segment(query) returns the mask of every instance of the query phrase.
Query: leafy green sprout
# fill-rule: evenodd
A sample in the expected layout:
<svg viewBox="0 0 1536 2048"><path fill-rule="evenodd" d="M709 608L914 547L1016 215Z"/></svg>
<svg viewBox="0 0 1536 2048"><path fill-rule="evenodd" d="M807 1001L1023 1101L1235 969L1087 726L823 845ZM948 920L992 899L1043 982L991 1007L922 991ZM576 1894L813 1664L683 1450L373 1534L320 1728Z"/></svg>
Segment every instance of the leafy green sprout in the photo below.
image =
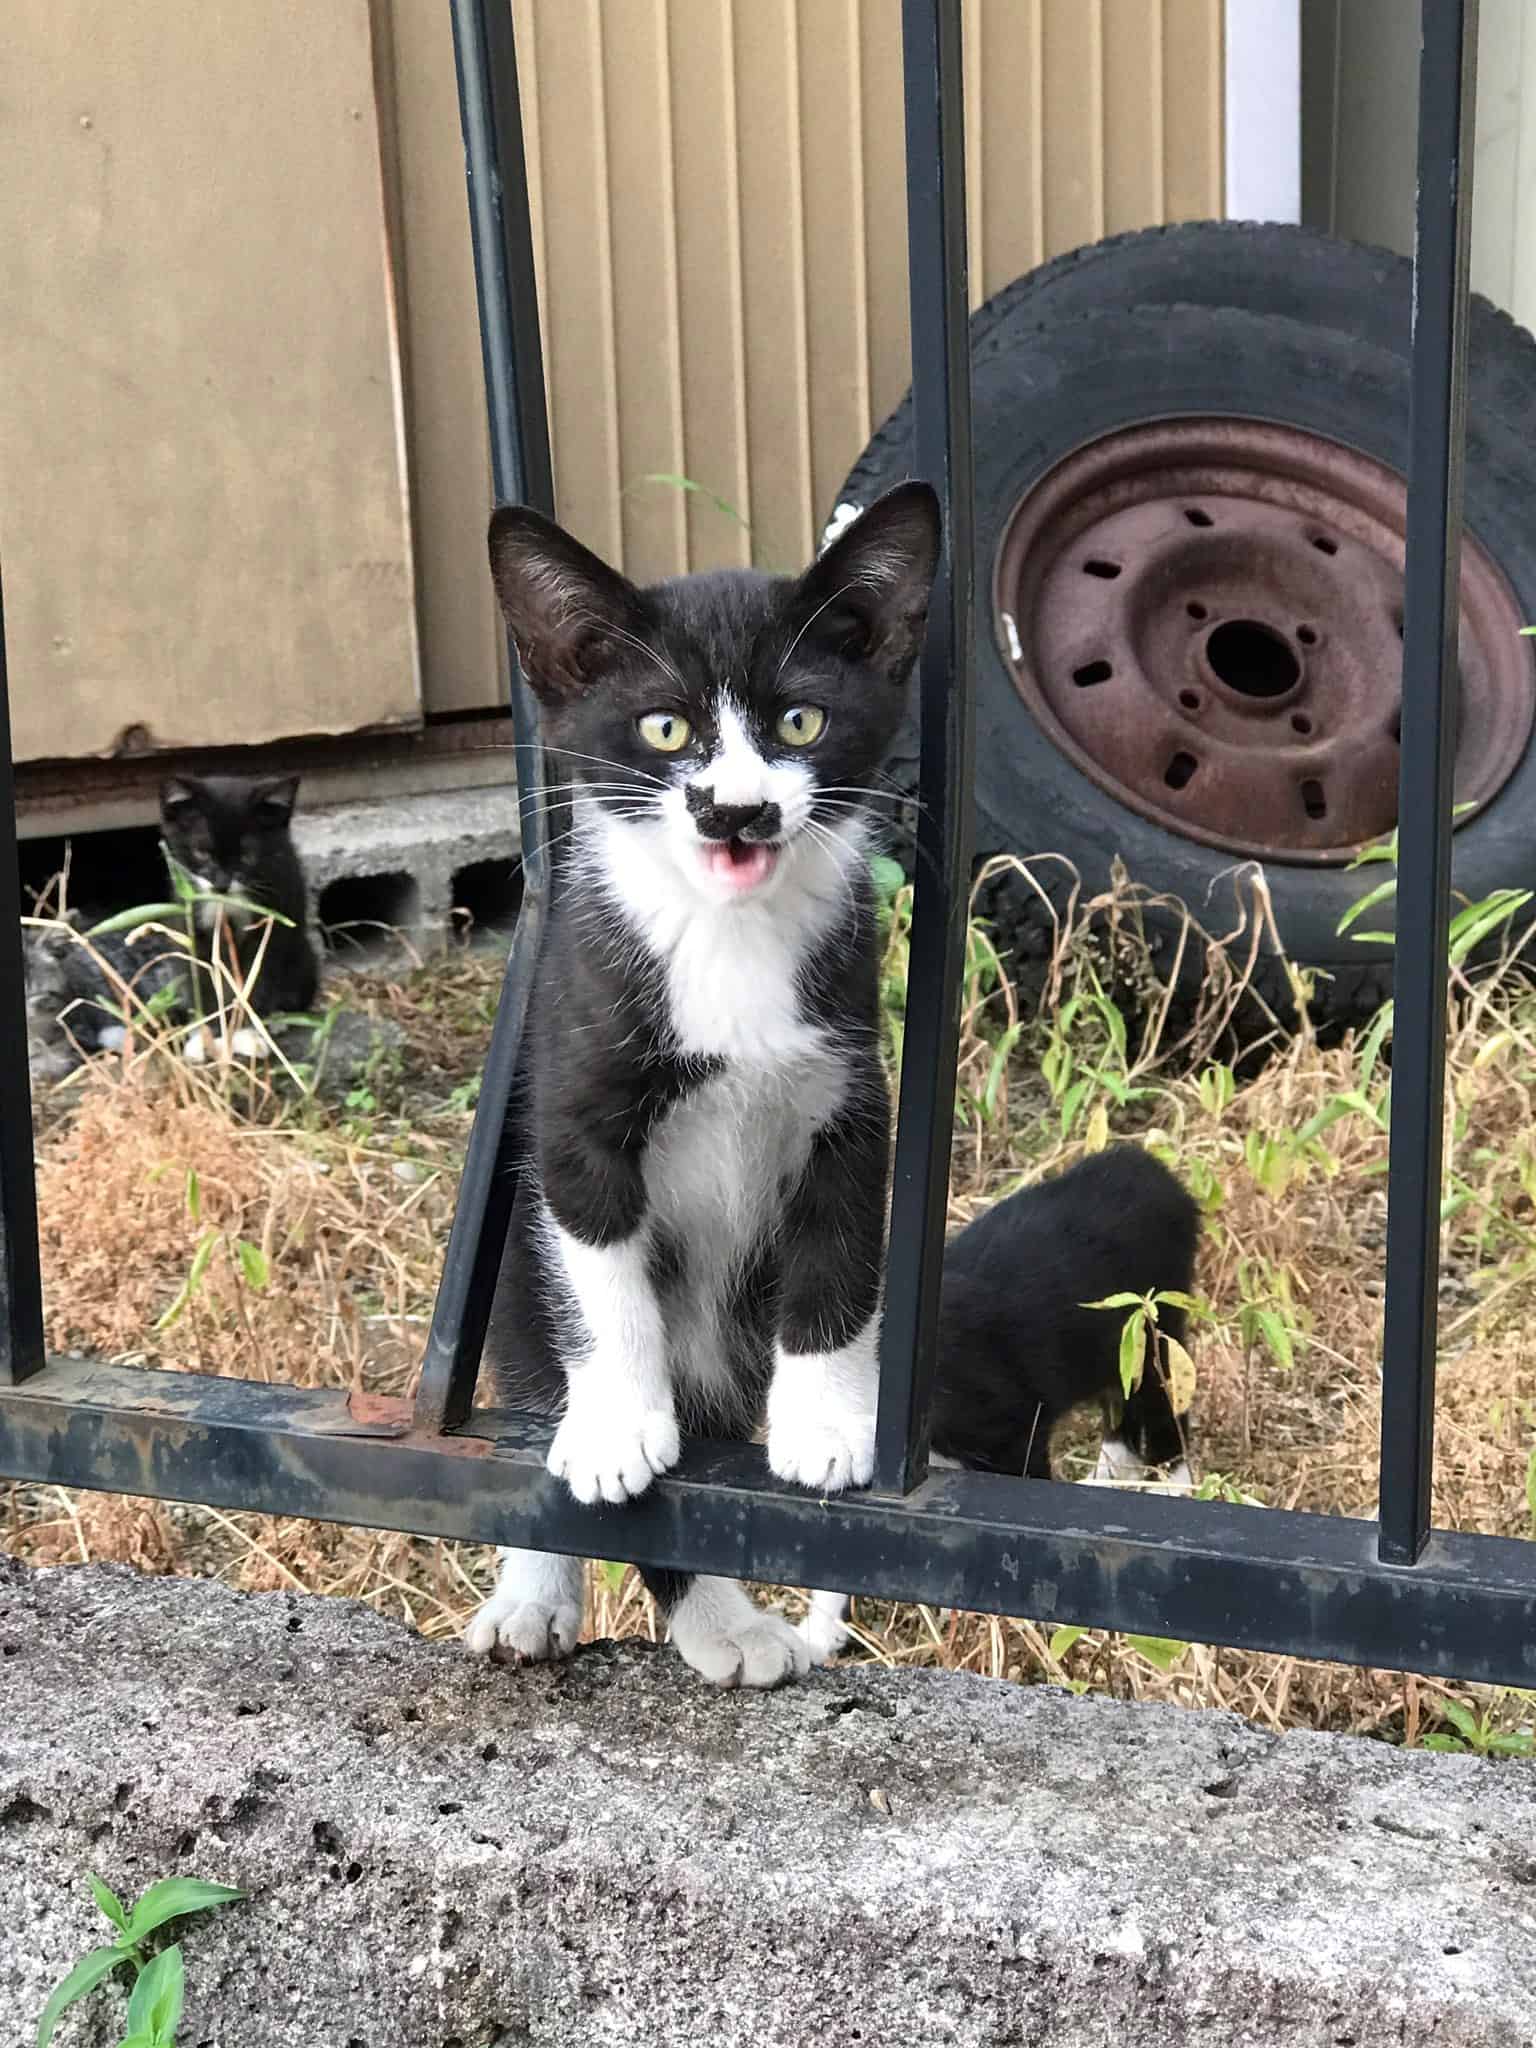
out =
<svg viewBox="0 0 1536 2048"><path fill-rule="evenodd" d="M97 1906L118 1935L112 1944L93 1949L80 1959L51 1994L38 2023L36 2048L47 2048L62 2015L124 1966L134 1973L121 2048L173 2048L183 2006L184 1972L179 1946L170 1946L147 1962L142 1951L147 1938L172 1920L237 1901L246 1895L240 1890L191 1878L170 1878L152 1885L130 1910L95 1873L86 1874Z"/></svg>
<svg viewBox="0 0 1536 2048"><path fill-rule="evenodd" d="M1213 1313L1206 1303L1180 1290L1153 1290L1146 1293L1118 1292L1099 1300L1081 1304L1087 1309L1105 1311L1127 1310L1120 1337L1118 1364L1123 1397L1128 1399L1142 1380L1150 1335L1155 1338L1161 1354L1159 1365L1164 1374L1175 1415L1188 1411L1196 1386L1195 1364L1183 1344L1159 1328L1160 1309L1173 1306L1200 1321L1213 1321Z"/></svg>
<svg viewBox="0 0 1536 2048"><path fill-rule="evenodd" d="M1463 966L1471 955L1499 932L1507 928L1536 895L1531 889L1497 888L1478 901L1466 903L1451 917L1448 938L1448 960L1453 969ZM1386 930L1358 928L1361 919L1378 906L1395 898L1397 884L1395 876L1368 889L1343 915L1335 930L1339 937L1352 932L1357 942L1394 946L1395 934ZM1399 853L1399 833L1395 828L1387 837L1364 848L1350 864L1353 869L1383 863L1397 868ZM1453 808L1453 817L1461 817L1476 806L1464 802Z"/></svg>
<svg viewBox="0 0 1536 2048"><path fill-rule="evenodd" d="M270 1282L270 1264L264 1251L253 1242L210 1229L200 1229L186 1278L173 1301L154 1324L155 1332L164 1332L181 1319L199 1293L216 1252L222 1247L244 1287L253 1292L264 1292ZM195 1168L187 1168L184 1195L186 1207L194 1226L202 1226L200 1178Z"/></svg>

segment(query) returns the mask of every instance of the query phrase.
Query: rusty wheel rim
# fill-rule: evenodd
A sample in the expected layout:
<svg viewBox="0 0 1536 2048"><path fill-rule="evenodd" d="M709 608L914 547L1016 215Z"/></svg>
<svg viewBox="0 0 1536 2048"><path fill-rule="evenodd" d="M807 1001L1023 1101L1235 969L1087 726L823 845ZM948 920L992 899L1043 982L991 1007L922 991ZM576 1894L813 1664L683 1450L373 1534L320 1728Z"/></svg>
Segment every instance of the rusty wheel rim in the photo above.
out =
<svg viewBox="0 0 1536 2048"><path fill-rule="evenodd" d="M1174 420L1116 431L1061 462L1015 505L997 558L993 600L999 644L1017 690L1034 717L1085 774L1131 809L1178 834L1237 854L1336 866L1393 829L1397 816L1405 493L1400 477L1371 458L1305 431L1245 421ZM1462 825L1496 794L1525 753L1535 704L1531 648L1512 589L1480 544L1469 534L1464 541L1459 656L1462 687L1455 784Z"/></svg>

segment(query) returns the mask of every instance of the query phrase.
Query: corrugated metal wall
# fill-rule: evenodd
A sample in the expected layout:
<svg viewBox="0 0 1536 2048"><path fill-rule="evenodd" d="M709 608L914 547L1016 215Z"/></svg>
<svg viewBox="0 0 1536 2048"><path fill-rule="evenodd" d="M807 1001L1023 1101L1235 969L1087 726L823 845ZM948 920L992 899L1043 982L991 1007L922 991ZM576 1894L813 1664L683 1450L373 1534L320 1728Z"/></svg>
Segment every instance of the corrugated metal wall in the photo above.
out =
<svg viewBox="0 0 1536 2048"><path fill-rule="evenodd" d="M640 580L747 559L785 569L804 563L842 477L909 380L899 0L514 0L535 220L560 517ZM1222 0L970 0L965 13L972 293L976 302L1053 253L1125 228L1222 212ZM485 646L495 630L484 591L472 605L484 460L462 199L446 21L411 0L393 0L396 87L404 196L407 355L428 702L437 711L485 702ZM647 479L686 476L699 492Z"/></svg>

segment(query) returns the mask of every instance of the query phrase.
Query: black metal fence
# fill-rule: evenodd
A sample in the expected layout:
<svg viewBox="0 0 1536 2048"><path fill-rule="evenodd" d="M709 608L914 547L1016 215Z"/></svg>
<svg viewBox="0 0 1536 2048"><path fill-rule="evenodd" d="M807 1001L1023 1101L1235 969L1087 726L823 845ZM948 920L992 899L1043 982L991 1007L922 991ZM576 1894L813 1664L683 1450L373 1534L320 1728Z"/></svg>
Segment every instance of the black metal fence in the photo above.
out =
<svg viewBox="0 0 1536 2048"><path fill-rule="evenodd" d="M1389 1208L1378 1523L928 1469L928 1437L969 868L972 525L959 0L903 0L916 468L939 488L946 510L944 556L922 665L920 859L901 1085L874 1489L822 1500L772 1481L758 1449L693 1445L676 1471L622 1509L584 1508L544 1471L547 1424L473 1406L476 1374L512 1191L503 1122L550 888L535 723L522 683L513 681L526 885L415 1405L392 1419L358 1419L342 1395L44 1355L14 862L0 864L0 1475L728 1574L1491 1681L1536 1683L1536 1551L1516 1540L1433 1530L1431 1516L1449 883L1476 0L1423 0ZM505 0L452 0L497 498L553 505L511 12ZM14 804L0 631L0 815ZM15 479L12 517L25 517L25 479Z"/></svg>

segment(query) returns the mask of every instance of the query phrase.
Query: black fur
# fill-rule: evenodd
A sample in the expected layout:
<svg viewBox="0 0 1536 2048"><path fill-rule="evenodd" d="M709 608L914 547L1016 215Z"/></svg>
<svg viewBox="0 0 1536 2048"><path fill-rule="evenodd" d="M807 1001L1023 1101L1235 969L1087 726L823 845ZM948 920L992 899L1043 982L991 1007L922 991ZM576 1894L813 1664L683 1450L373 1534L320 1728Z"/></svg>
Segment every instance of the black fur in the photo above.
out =
<svg viewBox="0 0 1536 2048"><path fill-rule="evenodd" d="M1200 1232L1198 1208L1178 1179L1146 1150L1127 1144L1090 1156L1060 1176L1020 1191L990 1209L949 1242L946 1250L933 1429L934 1449L970 1468L1049 1478L1051 1430L1068 1410L1103 1396L1120 1397L1119 1348L1125 1313L1082 1306L1118 1292L1191 1291ZM1121 1433L1146 1464L1164 1466L1185 1454L1182 1431L1149 1348L1141 1380L1126 1406ZM1182 1344L1187 1336L1185 1311L1166 1305L1159 1310L1161 1330Z"/></svg>
<svg viewBox="0 0 1536 2048"><path fill-rule="evenodd" d="M264 1018L310 1010L318 987L318 965L307 927L307 892L303 871L291 834L291 818L298 787L298 777L178 776L166 781L160 793L162 835L171 860L215 895L239 899L250 908L249 915L227 910L221 928L203 917L195 921L195 955L187 971L186 1001L193 1019L209 1018L228 1005L231 993L228 975L235 963L253 1011ZM224 978L216 983L211 968L216 933L222 931ZM248 980L259 951L262 964L254 982ZM275 911L285 922L266 922L261 913Z"/></svg>

